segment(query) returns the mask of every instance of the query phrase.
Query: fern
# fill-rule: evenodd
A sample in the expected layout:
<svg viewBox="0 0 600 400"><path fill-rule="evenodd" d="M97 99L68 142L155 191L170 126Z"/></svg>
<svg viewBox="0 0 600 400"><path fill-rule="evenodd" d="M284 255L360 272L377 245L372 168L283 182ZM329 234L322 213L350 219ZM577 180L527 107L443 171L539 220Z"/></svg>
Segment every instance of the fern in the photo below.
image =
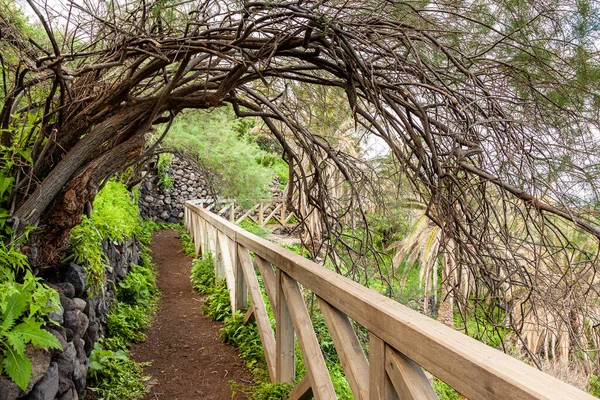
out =
<svg viewBox="0 0 600 400"><path fill-rule="evenodd" d="M59 304L58 293L52 289L44 285L27 270L23 283L18 283L11 277L0 280L0 373L5 372L23 391L27 386L31 377L31 363L26 354L27 345L46 348L61 349L61 345L56 337L42 328L45 324L48 313L55 309L55 305Z"/></svg>

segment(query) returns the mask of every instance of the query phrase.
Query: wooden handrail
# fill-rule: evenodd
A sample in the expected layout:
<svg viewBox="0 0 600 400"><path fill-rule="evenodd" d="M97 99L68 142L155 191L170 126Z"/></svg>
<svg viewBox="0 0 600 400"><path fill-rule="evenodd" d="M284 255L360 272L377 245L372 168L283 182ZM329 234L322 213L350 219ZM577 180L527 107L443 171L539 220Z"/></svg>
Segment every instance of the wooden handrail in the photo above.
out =
<svg viewBox="0 0 600 400"><path fill-rule="evenodd" d="M291 218L297 217L293 212L286 212L285 204L285 200L281 198L267 199L261 200L236 219L233 217L236 209L243 211L241 206L236 206L235 199L223 199L219 200L209 199L189 200L188 203L210 210L214 210L217 215L221 216L229 210L229 221L239 224L245 219L249 219L264 229L273 219L277 224L286 227ZM265 216L265 212L271 206L273 206L272 211ZM253 215L256 211L257 215Z"/></svg>
<svg viewBox="0 0 600 400"><path fill-rule="evenodd" d="M240 280L246 282L252 302L272 380L293 381L294 330L298 338L307 370L307 377L289 394L293 398L306 398L312 394L317 399L335 399L331 383L309 319L302 296L299 296L298 283L316 294L355 399L388 399L400 398L428 399L436 397L421 367L425 369L470 399L594 399L594 397L497 350L448 327L284 248L252 234L191 202L187 202L185 212L186 224L195 243L200 242L198 253L209 252L216 254L216 272L226 278L233 311L238 310L248 296L240 287ZM261 294L257 293L256 268L250 266L249 250L255 255L255 261L262 276L268 298L276 318L276 338L265 318ZM371 341L370 356L367 362L355 337L348 317L370 331ZM223 268L231 268L233 272L226 272ZM239 269L233 262L243 264Z"/></svg>

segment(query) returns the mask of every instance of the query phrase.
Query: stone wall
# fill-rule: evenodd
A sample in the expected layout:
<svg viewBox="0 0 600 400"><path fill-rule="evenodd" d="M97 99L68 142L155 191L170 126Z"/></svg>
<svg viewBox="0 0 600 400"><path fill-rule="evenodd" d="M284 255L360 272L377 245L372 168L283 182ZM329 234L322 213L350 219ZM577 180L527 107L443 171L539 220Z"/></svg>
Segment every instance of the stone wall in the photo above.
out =
<svg viewBox="0 0 600 400"><path fill-rule="evenodd" d="M115 296L115 287L124 278L131 268L131 265L139 263L140 244L135 238L121 243L103 242L103 250L107 257L109 266L107 270L104 289L92 295L86 287L86 273L83 267L72 262L62 267L59 282L49 284L59 292L61 308L50 316L59 326L46 329L56 336L63 347L63 351L29 348L27 352L32 363L32 377L29 387L23 392L11 381L5 377L0 377L0 400L76 400L85 398L86 378L88 367L88 358L96 342L106 331L107 316L111 303Z"/></svg>
<svg viewBox="0 0 600 400"><path fill-rule="evenodd" d="M156 171L149 171L140 185L139 195L140 194L139 206L141 218L148 218L158 222L176 223L181 221L183 217L184 205L185 201L193 199L207 199L212 198L210 192L207 182L202 172L186 160L174 156L169 167L166 172L170 177L173 184L172 188L165 189L161 187Z"/></svg>

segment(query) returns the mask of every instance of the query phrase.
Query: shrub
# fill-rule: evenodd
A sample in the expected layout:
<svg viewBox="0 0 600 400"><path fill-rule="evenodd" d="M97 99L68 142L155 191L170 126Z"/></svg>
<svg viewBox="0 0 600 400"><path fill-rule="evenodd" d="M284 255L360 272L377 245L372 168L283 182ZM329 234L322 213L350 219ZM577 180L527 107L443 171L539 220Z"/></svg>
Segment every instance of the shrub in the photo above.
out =
<svg viewBox="0 0 600 400"><path fill-rule="evenodd" d="M238 347L240 353L240 357L248 368L256 374L266 369L266 362L264 356L263 349L257 326L253 323L244 324L244 315L238 311L224 319L224 326L220 332L220 340Z"/></svg>

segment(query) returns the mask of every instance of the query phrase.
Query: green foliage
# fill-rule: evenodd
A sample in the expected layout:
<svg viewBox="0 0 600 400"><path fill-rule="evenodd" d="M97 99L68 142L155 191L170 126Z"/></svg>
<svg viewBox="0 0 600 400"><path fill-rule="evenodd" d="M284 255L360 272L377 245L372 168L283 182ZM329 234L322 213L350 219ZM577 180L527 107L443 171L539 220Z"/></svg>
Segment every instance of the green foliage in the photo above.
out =
<svg viewBox="0 0 600 400"><path fill-rule="evenodd" d="M182 252L188 256L191 257L195 257L195 246L191 239L190 235L183 229L181 229L178 236L182 243Z"/></svg>
<svg viewBox="0 0 600 400"><path fill-rule="evenodd" d="M224 321L231 313L231 308L229 295L227 287L225 283L222 279L216 279L215 286L210 291L204 302L203 308L204 314L217 321Z"/></svg>
<svg viewBox="0 0 600 400"><path fill-rule="evenodd" d="M146 307L142 306L119 303L112 307L107 319L108 335L123 343L123 347L131 343L140 343L146 340L146 335L143 330L151 323L151 317L148 313Z"/></svg>
<svg viewBox="0 0 600 400"><path fill-rule="evenodd" d="M159 292L156 283L156 272L150 260L147 248L142 251L140 265L134 265L124 280L120 282L116 289L116 303L112 306L107 318L108 336L96 344L90 358L88 376L91 389L97 393L99 400L132 400L142 398L146 393L144 382L149 378L143 374L142 367L149 364L143 363L137 363L129 358L127 348L130 344L142 342L146 337L144 331L151 322L151 316L157 305ZM142 224L147 236L151 236L151 228L158 229L158 224Z"/></svg>
<svg viewBox="0 0 600 400"><path fill-rule="evenodd" d="M116 294L117 300L122 303L134 305L142 305L148 308L153 308L155 304L155 299L158 293L155 275L153 271L150 267L146 266L133 265L131 270L123 280L119 284Z"/></svg>
<svg viewBox="0 0 600 400"><path fill-rule="evenodd" d="M224 320L224 326L220 332L220 337L221 341L234 345L238 347L240 357L248 368L256 374L266 370L266 362L264 356L263 349L258 329L255 323L244 324L244 316L240 311L228 316Z"/></svg>
<svg viewBox="0 0 600 400"><path fill-rule="evenodd" d="M284 383L278 382L261 381L255 385L249 390L246 391L249 400L283 400L287 399L289 394L293 388L293 385Z"/></svg>
<svg viewBox="0 0 600 400"><path fill-rule="evenodd" d="M147 393L144 384L150 377L143 375L143 367L149 363L137 363L129 358L128 353L122 349L110 349L113 345L105 339L103 339L96 343L90 357L89 362L88 377L90 381L90 389L98 394L98 400L111 400L140 399Z"/></svg>
<svg viewBox="0 0 600 400"><path fill-rule="evenodd" d="M589 379L588 385L586 389L588 393L596 397L600 397L600 378L596 375L592 374Z"/></svg>
<svg viewBox="0 0 600 400"><path fill-rule="evenodd" d="M272 233L272 231L266 228L261 227L255 223L249 220L244 220L238 225L247 231L263 238Z"/></svg>
<svg viewBox="0 0 600 400"><path fill-rule="evenodd" d="M46 323L48 314L60 304L58 295L56 291L42 284L39 279L33 276L31 272L27 270L21 284L9 275L0 277L0 375L3 371L22 389L26 388L31 377L31 364L26 354L26 345L56 349L62 349L56 337L42 328Z"/></svg>
<svg viewBox="0 0 600 400"><path fill-rule="evenodd" d="M169 176L167 172L170 166L173 155L169 153L161 153L158 158L157 167L157 175L159 179L158 186L165 190L169 190L173 188L173 179Z"/></svg>
<svg viewBox="0 0 600 400"><path fill-rule="evenodd" d="M107 318L108 335L124 347L132 343L139 343L145 340L146 336L144 332L145 328L149 326L152 312L156 309L157 304L158 292L155 279L155 272L150 264L146 264L141 266L134 265L123 281L119 283L116 292L117 303L111 309Z"/></svg>
<svg viewBox="0 0 600 400"><path fill-rule="evenodd" d="M505 317L505 312L496 306L491 312L484 313L481 308L477 309L475 315L468 315L467 320L457 313L454 316L455 328L462 331L471 337L490 346L502 351L504 349L503 344L506 344L507 329L503 328L503 321Z"/></svg>
<svg viewBox="0 0 600 400"><path fill-rule="evenodd" d="M71 258L86 268L88 279L88 285L95 291L102 284L107 263L101 245L103 240L120 241L132 237L140 231L140 221L137 204L124 184L110 181L104 187L95 198L93 211L90 218L84 216L81 223L71 230L70 247Z"/></svg>
<svg viewBox="0 0 600 400"><path fill-rule="evenodd" d="M283 247L297 254L306 258L310 258L310 253L306 247L300 243L292 243L288 244L281 244L281 247Z"/></svg>
<svg viewBox="0 0 600 400"><path fill-rule="evenodd" d="M210 112L199 112L187 113L180 116L173 125L165 141L168 146L184 154L188 159L192 160L205 170L209 171L208 178L212 191L223 197L235 198L239 204L248 206L259 199L270 197L268 186L272 181L274 175L273 171L257 162L264 153L259 147L245 136L245 128L239 126L239 122L228 109L217 109Z"/></svg>
<svg viewBox="0 0 600 400"><path fill-rule="evenodd" d="M432 385L440 400L462 400L460 394L454 390L454 389L444 382L434 377Z"/></svg>
<svg viewBox="0 0 600 400"><path fill-rule="evenodd" d="M135 232L135 235L143 246L150 246L152 241L152 236L154 232L162 228L161 225L150 219L146 219L139 223Z"/></svg>
<svg viewBox="0 0 600 400"><path fill-rule="evenodd" d="M85 267L87 274L87 284L95 291L99 288L103 281L107 264L106 256L102 250L102 243L103 237L94 224L87 216L83 216L82 222L72 229L70 239L70 249L71 257L76 263Z"/></svg>
<svg viewBox="0 0 600 400"><path fill-rule="evenodd" d="M202 258L193 260L190 279L194 288L198 293L207 294L215 285L215 280L214 265L211 253Z"/></svg>
<svg viewBox="0 0 600 400"><path fill-rule="evenodd" d="M133 237L137 227L140 222L139 215L138 206L135 202L131 193L127 190L126 186L117 182L109 181L98 194L94 200L91 221L101 234L102 238L114 241L120 241L124 239Z"/></svg>
<svg viewBox="0 0 600 400"><path fill-rule="evenodd" d="M0 241L0 282L15 279L15 274L21 273L29 269L27 257L17 248L15 243L6 244L2 241Z"/></svg>

